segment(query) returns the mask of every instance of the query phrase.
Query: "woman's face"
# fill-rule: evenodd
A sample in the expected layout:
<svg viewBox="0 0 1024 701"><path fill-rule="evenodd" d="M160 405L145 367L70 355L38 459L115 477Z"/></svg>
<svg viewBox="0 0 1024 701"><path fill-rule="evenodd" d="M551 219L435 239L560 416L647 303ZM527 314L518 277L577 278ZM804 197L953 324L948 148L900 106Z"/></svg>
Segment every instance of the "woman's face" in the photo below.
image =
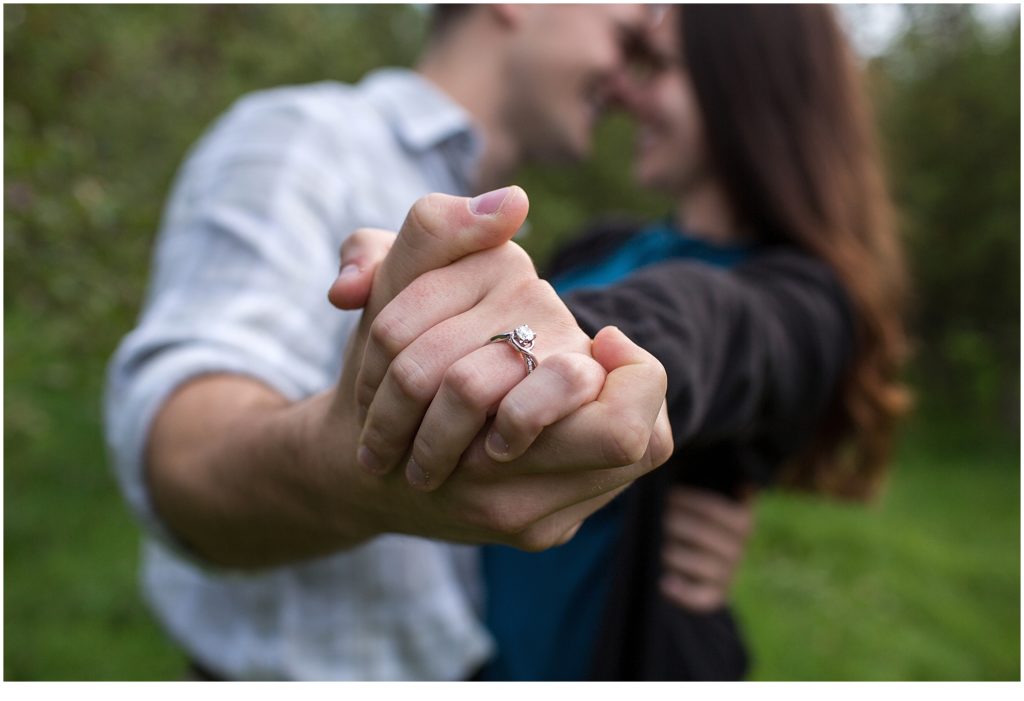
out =
<svg viewBox="0 0 1024 701"><path fill-rule="evenodd" d="M699 184L707 173L702 120L690 78L683 61L678 29L679 23L678 8L669 10L651 34L649 45L651 60L632 73L623 92L626 105L638 122L634 174L640 185L672 195L684 195Z"/></svg>

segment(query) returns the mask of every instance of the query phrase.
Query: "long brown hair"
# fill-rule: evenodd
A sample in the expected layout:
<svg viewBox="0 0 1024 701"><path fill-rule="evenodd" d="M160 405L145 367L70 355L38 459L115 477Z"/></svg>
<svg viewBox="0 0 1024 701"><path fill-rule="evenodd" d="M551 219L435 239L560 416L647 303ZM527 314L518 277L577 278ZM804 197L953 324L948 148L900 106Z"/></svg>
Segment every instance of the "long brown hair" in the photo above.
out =
<svg viewBox="0 0 1024 701"><path fill-rule="evenodd" d="M681 36L684 56L702 114L710 161L741 221L765 241L795 244L830 265L844 286L854 310L857 346L841 391L808 448L784 470L784 483L794 487L858 499L876 494L889 460L896 421L909 405L909 395L898 379L907 352L901 312L905 294L905 274L868 104L861 85L858 67L831 8L812 5L689 5L682 9Z"/></svg>

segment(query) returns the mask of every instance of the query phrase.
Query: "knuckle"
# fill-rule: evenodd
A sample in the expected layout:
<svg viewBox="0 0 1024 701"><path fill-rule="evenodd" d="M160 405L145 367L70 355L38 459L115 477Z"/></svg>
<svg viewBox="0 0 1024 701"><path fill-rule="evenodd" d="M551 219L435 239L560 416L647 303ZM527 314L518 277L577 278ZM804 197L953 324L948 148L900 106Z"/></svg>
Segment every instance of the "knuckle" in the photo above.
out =
<svg viewBox="0 0 1024 701"><path fill-rule="evenodd" d="M555 371L559 374L573 395L594 398L599 391L604 379L604 373L596 361L580 353L567 353L558 355L548 360L553 362Z"/></svg>
<svg viewBox="0 0 1024 701"><path fill-rule="evenodd" d="M373 239L380 234L379 230L368 227L359 227L352 232L341 245L341 250L344 251L352 247L357 247Z"/></svg>
<svg viewBox="0 0 1024 701"><path fill-rule="evenodd" d="M340 260L344 263L348 257L353 256L360 246L362 229L357 229L346 237L340 245L338 252Z"/></svg>
<svg viewBox="0 0 1024 701"><path fill-rule="evenodd" d="M668 422L659 419L656 424L650 438L650 459L653 466L659 466L667 462L674 452L674 440Z"/></svg>
<svg viewBox="0 0 1024 701"><path fill-rule="evenodd" d="M535 553L547 550L558 544L559 539L550 528L528 528L517 535L515 539L515 547L526 552Z"/></svg>
<svg viewBox="0 0 1024 701"><path fill-rule="evenodd" d="M490 390L488 379L484 375L476 364L469 360L464 360L454 364L446 371L443 384L448 392L459 402L463 405L473 409L482 411L487 409L491 403L489 396Z"/></svg>
<svg viewBox="0 0 1024 701"><path fill-rule="evenodd" d="M693 592L691 606L695 609L702 612L707 612L718 608L722 602L722 598L717 590L713 587L699 587Z"/></svg>
<svg viewBox="0 0 1024 701"><path fill-rule="evenodd" d="M361 438L361 442L368 448L378 455L387 452L390 442L380 429L376 422L370 420L367 424L363 431Z"/></svg>
<svg viewBox="0 0 1024 701"><path fill-rule="evenodd" d="M403 354L394 359L388 371L400 393L407 398L421 404L427 402L433 397L435 389L428 374L422 365L407 354Z"/></svg>
<svg viewBox="0 0 1024 701"><path fill-rule="evenodd" d="M441 240L445 238L445 228L442 215L444 196L439 193L431 193L418 199L411 208L408 215L408 220L418 232L422 234L425 241L421 241L416 237L412 237L408 242L415 248L421 243Z"/></svg>
<svg viewBox="0 0 1024 701"><path fill-rule="evenodd" d="M357 403L362 407L366 408L371 406L374 397L376 393L376 388L372 386L366 378L361 378L355 390Z"/></svg>
<svg viewBox="0 0 1024 701"><path fill-rule="evenodd" d="M388 358L395 358L410 342L408 326L398 314L388 314L386 308L371 323L369 334L370 341Z"/></svg>
<svg viewBox="0 0 1024 701"><path fill-rule="evenodd" d="M551 284L545 280L538 278L534 276L522 282L518 291L524 302L532 305L545 306L564 307Z"/></svg>
<svg viewBox="0 0 1024 701"><path fill-rule="evenodd" d="M533 314L544 314L544 325L547 334L559 334L578 333L581 340L588 337L580 330L575 318L549 282L537 277L531 266L530 274L515 285L513 292L516 304L525 309L530 309Z"/></svg>
<svg viewBox="0 0 1024 701"><path fill-rule="evenodd" d="M531 279L537 279L536 270L534 266L533 261L527 252L520 246L516 243L510 241L500 247L498 250L501 265L506 269L514 272L531 276Z"/></svg>
<svg viewBox="0 0 1024 701"><path fill-rule="evenodd" d="M481 507L482 526L493 532L497 533L510 543L514 545L518 542L523 532L529 527L533 520L520 508L502 500L494 500Z"/></svg>
<svg viewBox="0 0 1024 701"><path fill-rule="evenodd" d="M614 466L624 466L636 463L642 460L647 450L650 437L650 432L645 422L630 414L624 414L614 423L606 434L606 442L605 447L606 457Z"/></svg>

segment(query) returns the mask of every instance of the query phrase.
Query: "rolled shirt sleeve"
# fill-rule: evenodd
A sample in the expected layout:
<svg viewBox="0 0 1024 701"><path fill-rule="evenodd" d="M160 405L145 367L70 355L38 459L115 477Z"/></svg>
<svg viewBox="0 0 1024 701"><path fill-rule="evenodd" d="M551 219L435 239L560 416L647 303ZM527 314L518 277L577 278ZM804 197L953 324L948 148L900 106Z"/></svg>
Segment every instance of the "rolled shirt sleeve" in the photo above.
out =
<svg viewBox="0 0 1024 701"><path fill-rule="evenodd" d="M138 327L123 340L108 369L106 400L107 438L117 477L131 507L150 533L167 543L174 542L154 511L146 486L144 463L145 443L157 411L175 389L190 378L209 373L236 373L256 378L292 401L328 388L337 378L344 341L359 315L331 307L325 295L337 272L338 244L353 226L346 220L346 184L338 172L323 167L325 151L343 149L332 134L309 123L316 119L299 104L271 105L245 100L220 120L189 156L179 175L159 233L150 288Z"/></svg>

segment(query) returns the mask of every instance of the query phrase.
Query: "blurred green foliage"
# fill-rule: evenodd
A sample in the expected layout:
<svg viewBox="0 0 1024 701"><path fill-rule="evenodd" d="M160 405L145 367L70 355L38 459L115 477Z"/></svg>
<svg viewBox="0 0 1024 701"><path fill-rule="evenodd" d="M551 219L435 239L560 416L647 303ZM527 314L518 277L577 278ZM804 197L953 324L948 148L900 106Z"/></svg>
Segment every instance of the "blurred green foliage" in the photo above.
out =
<svg viewBox="0 0 1024 701"><path fill-rule="evenodd" d="M978 23L969 7L953 6L910 8L911 26L893 48L872 67L881 126L891 166L893 190L902 213L915 290L913 328L918 344L916 372L925 398L937 403L939 409L1019 425L1020 391L1020 26L996 32Z"/></svg>
<svg viewBox="0 0 1024 701"><path fill-rule="evenodd" d="M137 531L120 502L105 463L100 410L104 366L118 341L132 326L145 290L151 246L170 181L184 153L216 116L247 91L326 79L353 81L377 65L410 65L424 34L424 13L412 6L106 6L4 5L5 599L5 678L12 679L172 678L180 672L181 658L145 613L134 580ZM1020 24L998 33L982 28L968 9L953 7L913 7L906 35L868 67L914 275L916 356L913 372L920 401L919 419L903 451L889 497L871 512L783 496L769 497L739 588L741 610L750 625L759 678L1019 678L1019 336ZM667 203L638 191L629 183L630 128L617 117L601 127L597 159L581 168L529 169L519 181L532 196L531 229L523 244L542 262L560 240L597 215L619 210L650 218L666 211Z"/></svg>

